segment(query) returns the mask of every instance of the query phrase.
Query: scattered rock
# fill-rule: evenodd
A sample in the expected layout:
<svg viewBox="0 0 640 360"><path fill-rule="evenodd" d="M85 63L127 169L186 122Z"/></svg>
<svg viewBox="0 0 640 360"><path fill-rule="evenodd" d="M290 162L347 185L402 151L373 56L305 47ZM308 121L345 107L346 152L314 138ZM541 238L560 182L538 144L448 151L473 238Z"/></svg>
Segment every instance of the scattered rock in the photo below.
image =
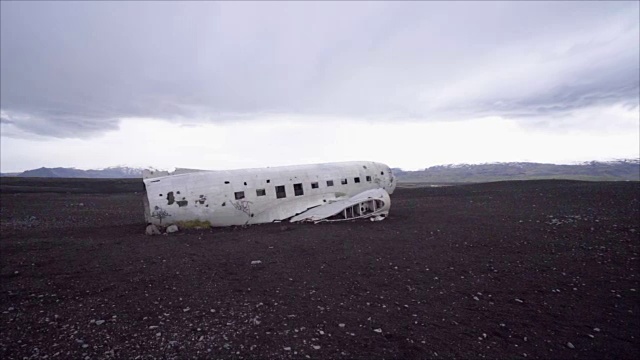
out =
<svg viewBox="0 0 640 360"><path fill-rule="evenodd" d="M167 234L174 233L179 231L179 229L177 225L174 224L167 227L166 232Z"/></svg>
<svg viewBox="0 0 640 360"><path fill-rule="evenodd" d="M619 338L612 339L592 324L633 326L633 315L626 312L639 289L632 276L637 253L628 221L619 223L618 232L604 233L611 225L605 222L590 236L588 224L563 231L533 224L522 230L513 229L513 216L530 213L529 208L512 213L504 209L491 213L506 228L480 227L472 234L444 229L441 239L429 237L431 223L425 226L408 215L407 203L412 202L419 216L426 206L401 194L395 205L406 208L391 223L328 225L312 229L296 225L291 232L279 232L279 224L253 227L238 235L224 228L215 232L223 243L193 240L213 232L189 230L168 238L183 244L178 247L162 243L148 252L133 240L142 236L131 234L127 204L115 206L98 196L88 202L96 211L86 212L77 207L67 220L63 200L56 199L50 214L38 211L46 230L35 229L11 238L8 265L2 274L10 287L2 291L4 310L10 309L2 319L3 343L13 357L98 358L135 356L206 357L207 352L225 357L328 357L346 353L345 358L365 357L378 348L387 357L435 358L435 349L446 355L476 353L490 357L527 353L531 357L562 355L562 343L577 354L588 348L629 357L632 332L614 332ZM461 246L454 270L428 251L408 252L413 247L388 247L386 237L396 237L404 241L423 237L437 245ZM584 318L566 317L566 327L576 330L572 337L548 331L556 328L554 315L568 311L573 306ZM437 324L442 337L466 331L469 341L450 345L429 340ZM619 207L592 210L615 221L621 216L632 219L620 210L630 197L620 195ZM470 328L468 324L450 325L470 312L465 306L497 316L482 316ZM56 238L60 229L61 247L48 242L34 244L29 238L44 233ZM507 273L511 270L516 273L537 272L536 285L518 283L521 278ZM536 309L540 321L530 322L528 312L512 312L514 303ZM26 322L37 322L45 327L29 339L23 337ZM308 261L290 258L280 250L297 243L293 257L318 252ZM525 262L522 256L542 249L548 262ZM62 254L74 270L57 279L60 269L56 257ZM348 253L336 246L344 236L362 237L368 241L346 241ZM577 251L586 251L585 266L567 261ZM484 239L480 250L471 250L461 245L477 237ZM543 245L522 246L532 230ZM263 269L260 257L268 257L270 274L256 274ZM562 209L572 208L550 195L548 201ZM449 223L449 217L433 212L439 225ZM249 269L238 254L253 254ZM67 223L80 222L80 228L67 232ZM14 231L6 221L4 203L2 229ZM107 232L89 227L93 223L105 224ZM585 198L583 204L606 204L606 198L601 202ZM33 287L34 275L42 276L41 286ZM9 212L18 221L29 213ZM583 311L602 304L599 314ZM376 346L376 341L392 343L389 349ZM161 235L168 222L153 227ZM379 276L383 281L366 282L370 276ZM613 276L602 281L602 274L610 270ZM490 257L477 257L477 251L491 253ZM198 281L196 274L207 274L206 281ZM546 214L533 212L533 222ZM21 277L11 277L19 265ZM345 323L334 323L339 319L350 323L349 333ZM104 279L95 280L95 275L105 273ZM80 336L88 338L85 342L75 343ZM568 340L575 337L580 349ZM340 274L358 274L354 279ZM519 293L528 299L510 297ZM392 344L406 341L407 347ZM611 298L619 293L625 300ZM486 206L503 206L497 201ZM501 285L495 294L493 283ZM87 238L92 251L86 252ZM500 342L519 345L500 346ZM509 325L499 320L508 317ZM131 196L131 204L140 198ZM373 326L385 324L385 330ZM206 252L215 257L199 256Z"/></svg>
<svg viewBox="0 0 640 360"><path fill-rule="evenodd" d="M160 235L161 233L157 227L157 226L153 224L148 224L150 225L147 225L145 232L146 235L151 236L156 235Z"/></svg>

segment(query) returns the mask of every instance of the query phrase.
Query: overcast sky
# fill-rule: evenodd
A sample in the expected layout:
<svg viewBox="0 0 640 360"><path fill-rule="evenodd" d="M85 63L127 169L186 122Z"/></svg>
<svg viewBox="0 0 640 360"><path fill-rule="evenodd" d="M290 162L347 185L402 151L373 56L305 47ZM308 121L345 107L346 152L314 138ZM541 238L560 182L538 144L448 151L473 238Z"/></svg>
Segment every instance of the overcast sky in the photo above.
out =
<svg viewBox="0 0 640 360"><path fill-rule="evenodd" d="M0 2L0 130L0 170L7 173L45 166L96 168L117 165L219 169L368 159L407 169L418 169L437 164L524 161L567 163L579 161L640 157L640 2L430 2L135 2L5 2Z"/></svg>

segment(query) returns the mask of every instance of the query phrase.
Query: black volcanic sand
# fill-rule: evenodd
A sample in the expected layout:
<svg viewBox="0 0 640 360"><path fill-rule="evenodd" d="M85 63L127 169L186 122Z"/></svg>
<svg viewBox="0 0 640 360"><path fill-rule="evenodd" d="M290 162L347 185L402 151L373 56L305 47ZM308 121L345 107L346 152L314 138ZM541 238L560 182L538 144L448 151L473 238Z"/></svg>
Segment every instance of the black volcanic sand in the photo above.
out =
<svg viewBox="0 0 640 360"><path fill-rule="evenodd" d="M97 182L84 193L64 190L65 186L81 187L42 179L4 187L1 196L1 225L0 357L4 359L33 358L181 358L192 357L241 358L558 358L635 358L640 352L640 286L639 282L640 184L636 182L594 183L568 181L502 182L451 187L398 189L392 196L391 216L383 222L362 221L325 224L270 224L247 227L182 231L168 236L145 237L141 192L137 186L114 187L107 182ZM34 191L34 181L53 192Z"/></svg>

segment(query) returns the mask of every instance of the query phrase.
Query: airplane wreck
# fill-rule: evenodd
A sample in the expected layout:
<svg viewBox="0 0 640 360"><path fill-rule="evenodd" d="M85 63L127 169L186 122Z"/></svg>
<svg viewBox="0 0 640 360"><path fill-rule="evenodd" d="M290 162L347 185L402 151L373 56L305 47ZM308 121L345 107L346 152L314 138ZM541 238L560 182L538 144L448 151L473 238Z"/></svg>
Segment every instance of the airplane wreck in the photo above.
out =
<svg viewBox="0 0 640 360"><path fill-rule="evenodd" d="M215 171L179 169L171 173L163 171L144 171L143 180L146 192L144 199L146 221L157 226L176 224L182 227L216 227L289 221L294 222L327 222L359 219L382 220L388 216L390 205L390 197L396 186L395 178L387 165L374 162L344 162L307 165L284 166L265 168Z"/></svg>

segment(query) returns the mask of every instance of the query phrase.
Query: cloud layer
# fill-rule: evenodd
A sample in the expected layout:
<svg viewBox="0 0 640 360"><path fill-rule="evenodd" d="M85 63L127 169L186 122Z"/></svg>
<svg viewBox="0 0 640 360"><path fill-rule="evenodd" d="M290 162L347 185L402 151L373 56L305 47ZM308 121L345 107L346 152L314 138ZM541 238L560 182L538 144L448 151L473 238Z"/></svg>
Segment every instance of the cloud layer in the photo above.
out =
<svg viewBox="0 0 640 360"><path fill-rule="evenodd" d="M377 121L438 121L500 115L539 125L529 119L544 117L559 122L576 111L607 106L638 107L640 85L640 12L638 2L423 2L319 3L120 2L2 2L0 28L1 121L4 136L39 136L65 138L86 138L117 129L121 118L158 118L181 123L220 123L261 118L274 114L293 114L303 121L305 116L336 116Z"/></svg>

